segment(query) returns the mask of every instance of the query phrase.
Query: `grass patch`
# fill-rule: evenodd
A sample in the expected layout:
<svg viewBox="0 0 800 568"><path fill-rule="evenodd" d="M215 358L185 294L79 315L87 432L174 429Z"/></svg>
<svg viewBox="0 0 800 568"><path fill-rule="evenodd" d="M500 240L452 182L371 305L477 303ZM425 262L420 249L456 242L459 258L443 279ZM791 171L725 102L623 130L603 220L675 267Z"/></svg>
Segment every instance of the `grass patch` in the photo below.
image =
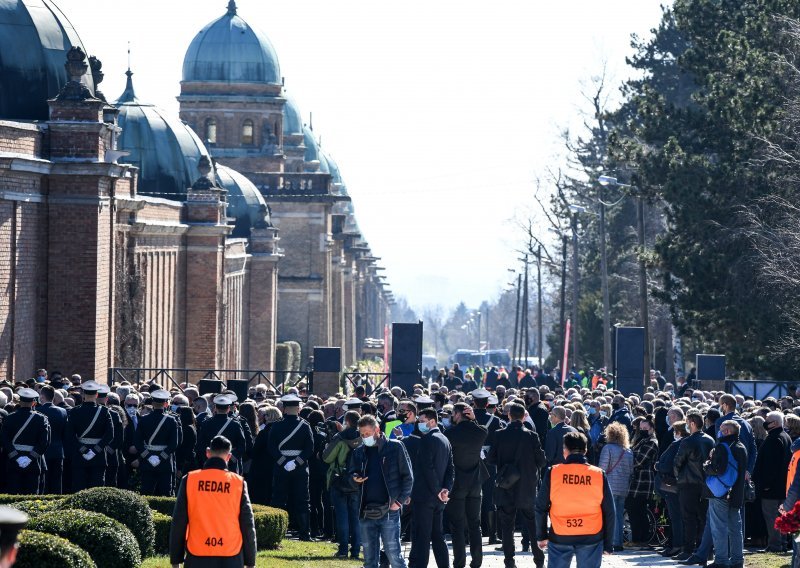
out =
<svg viewBox="0 0 800 568"><path fill-rule="evenodd" d="M297 568L310 566L313 561L313 568L358 568L363 565L363 561L351 560L339 560L335 558L337 547L334 543L322 542L313 542L309 543L290 540L283 540L280 549L258 552L256 568ZM142 568L170 568L169 558L165 555L146 559L142 564Z"/></svg>
<svg viewBox="0 0 800 568"><path fill-rule="evenodd" d="M754 553L754 554L745 554L745 565L748 568L790 568L791 560L791 553L780 554L778 553Z"/></svg>

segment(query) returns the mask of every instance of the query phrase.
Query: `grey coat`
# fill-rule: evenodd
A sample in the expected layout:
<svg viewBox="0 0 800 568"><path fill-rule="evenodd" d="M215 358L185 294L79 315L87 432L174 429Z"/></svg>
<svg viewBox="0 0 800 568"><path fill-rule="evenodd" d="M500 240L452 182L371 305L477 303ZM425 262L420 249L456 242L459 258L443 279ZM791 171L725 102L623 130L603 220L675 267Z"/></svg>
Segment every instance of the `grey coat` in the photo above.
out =
<svg viewBox="0 0 800 568"><path fill-rule="evenodd" d="M601 452L598 465L606 474L612 494L616 497L626 497L629 491L631 480L633 473L633 452L629 449L623 449L619 444L608 444L603 447Z"/></svg>

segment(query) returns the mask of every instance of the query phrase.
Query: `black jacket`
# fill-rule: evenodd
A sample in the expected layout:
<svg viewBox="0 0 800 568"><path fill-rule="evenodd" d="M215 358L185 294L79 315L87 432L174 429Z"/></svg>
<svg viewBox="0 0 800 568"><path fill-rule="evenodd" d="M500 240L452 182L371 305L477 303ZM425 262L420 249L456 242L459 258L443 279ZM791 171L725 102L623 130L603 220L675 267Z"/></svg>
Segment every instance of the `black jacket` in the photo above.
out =
<svg viewBox="0 0 800 568"><path fill-rule="evenodd" d="M577 545L578 544L590 544L602 541L605 552L611 552L613 548L613 537L615 526L615 510L612 493L605 472L603 472L603 499L601 505L603 520L603 529L598 533L593 535L559 536L547 530L547 519L550 508L550 481L552 468L548 468L545 474L536 503L536 511L537 541L549 539L556 543ZM586 463L585 456L572 454L564 463Z"/></svg>
<svg viewBox="0 0 800 568"><path fill-rule="evenodd" d="M451 498L458 498L467 494L469 489L481 484L488 478L488 472L480 456L482 447L488 434L487 430L472 420L465 419L446 431L445 435L451 444L455 474Z"/></svg>
<svg viewBox="0 0 800 568"><path fill-rule="evenodd" d="M414 475L414 480L412 492L412 502L419 502L423 501L441 503L438 499L438 495L442 489L453 490L454 470L452 449L448 440L437 427L429 432L423 435L420 442L417 458L413 471Z"/></svg>
<svg viewBox="0 0 800 568"><path fill-rule="evenodd" d="M674 470L674 464L675 458L680 447L684 441L684 439L679 439L672 442L661 455L656 465L656 471L660 477L671 484L674 484L675 479Z"/></svg>
<svg viewBox="0 0 800 568"><path fill-rule="evenodd" d="M684 439L681 444L676 454L673 465L673 474L677 479L679 485L686 484L692 484L703 485L705 481L705 476L703 470L703 466L714 446L714 440L709 436L701 432L695 432Z"/></svg>
<svg viewBox="0 0 800 568"><path fill-rule="evenodd" d="M240 504L238 522L242 535L242 548L240 554L230 557L200 557L190 556L191 562L187 561L187 566L203 568L232 568L244 566L255 566L257 545L253 514L248 492L247 483L243 481L243 489ZM177 495L170 533L169 545L171 565L175 565L183 563L186 556L186 533L189 522L186 486L187 477L183 476ZM219 458L211 458L205 462L203 469L227 469L224 461Z"/></svg>
<svg viewBox="0 0 800 568"><path fill-rule="evenodd" d="M488 458L488 462L500 469L505 465L516 462L521 475L520 480L510 489L496 488L494 494L495 504L499 506L509 506L521 509L533 509L539 477L539 471L545 464L545 456L538 436L535 432L523 427L522 423L518 421L512 421L506 428L497 432L496 437L496 442L491 448ZM519 460L517 461L517 449L520 443Z"/></svg>
<svg viewBox="0 0 800 568"><path fill-rule="evenodd" d="M546 462L548 466L564 462L563 453L563 436L569 432L575 432L576 430L567 424L562 422L553 427L547 432L545 442L545 450Z"/></svg>
<svg viewBox="0 0 800 568"><path fill-rule="evenodd" d="M64 438L65 450L72 460L73 466L86 467L107 467L107 453L105 448L112 443L114 436L114 428L110 412L105 406L99 406L94 402L84 402L80 406L68 410L68 420ZM90 449L95 455L88 460L81 456L88 454ZM97 443L87 443L97 439ZM94 419L97 414L97 420Z"/></svg>
<svg viewBox="0 0 800 568"><path fill-rule="evenodd" d="M541 402L528 406L528 412L535 426L538 435L543 446L545 445L546 437L549 425L548 420L549 413L546 407Z"/></svg>
<svg viewBox="0 0 800 568"><path fill-rule="evenodd" d="M724 473L728 464L728 454L722 444L728 444L733 457L736 461L738 470L736 480L730 490L728 497L729 506L734 507L742 507L744 502L744 493L745 475L747 464L747 452L743 444L739 441L738 436L726 436L719 439L714 449L711 454L710 460L705 464L704 469L706 475L720 475ZM710 490L707 490L706 496L712 496Z"/></svg>
<svg viewBox="0 0 800 568"><path fill-rule="evenodd" d="M791 456L791 437L781 428L774 428L768 431L768 435L758 451L753 474L753 479L758 497L769 499L786 499L786 474Z"/></svg>
<svg viewBox="0 0 800 568"><path fill-rule="evenodd" d="M46 459L64 459L64 433L67 421L67 410L55 406L51 403L45 403L36 407L36 410L47 417L49 422L51 433L51 442L45 454Z"/></svg>
<svg viewBox="0 0 800 568"><path fill-rule="evenodd" d="M390 440L381 435L377 443L381 464L381 468L389 497L389 504L396 502L406 504L410 501L414 478L411 463L404 444L396 440ZM352 477L356 474L363 475L367 464L366 446L362 445L353 450L353 457L348 473ZM360 509L363 505L363 483L360 493Z"/></svg>

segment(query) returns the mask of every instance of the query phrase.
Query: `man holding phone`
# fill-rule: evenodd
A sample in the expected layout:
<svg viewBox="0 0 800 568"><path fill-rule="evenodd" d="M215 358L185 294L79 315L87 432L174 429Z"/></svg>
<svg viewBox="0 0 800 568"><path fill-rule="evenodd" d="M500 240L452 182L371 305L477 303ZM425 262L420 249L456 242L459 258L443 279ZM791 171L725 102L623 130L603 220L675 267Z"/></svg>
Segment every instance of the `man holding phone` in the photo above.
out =
<svg viewBox="0 0 800 568"><path fill-rule="evenodd" d="M349 473L360 488L359 518L362 544L364 549L364 568L378 568L381 540L391 568L406 568L406 563L402 555L400 539L400 508L410 502L413 483L413 474L410 460L404 445L399 441L389 439L382 433L375 416L365 415L358 422L358 428L363 444L354 450Z"/></svg>

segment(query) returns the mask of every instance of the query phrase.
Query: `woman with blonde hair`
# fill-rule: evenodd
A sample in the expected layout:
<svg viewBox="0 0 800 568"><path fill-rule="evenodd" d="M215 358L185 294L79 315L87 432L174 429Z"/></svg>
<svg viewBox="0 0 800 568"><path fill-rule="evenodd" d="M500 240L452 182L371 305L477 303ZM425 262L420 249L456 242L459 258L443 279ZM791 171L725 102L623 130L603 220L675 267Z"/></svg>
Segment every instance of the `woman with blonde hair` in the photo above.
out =
<svg viewBox="0 0 800 568"><path fill-rule="evenodd" d="M598 466L605 471L614 500L616 513L616 520L613 541L613 551L623 551L623 525L625 502L629 489L633 471L633 454L630 448L630 443L628 431L624 425L615 422L609 424L604 431L606 443L600 454Z"/></svg>
<svg viewBox="0 0 800 568"><path fill-rule="evenodd" d="M267 442L272 423L282 420L282 413L276 406L263 406L258 408L258 417L260 424L260 429L253 445L252 456L249 473L247 479L251 502L269 506L272 491L273 463L267 451Z"/></svg>

